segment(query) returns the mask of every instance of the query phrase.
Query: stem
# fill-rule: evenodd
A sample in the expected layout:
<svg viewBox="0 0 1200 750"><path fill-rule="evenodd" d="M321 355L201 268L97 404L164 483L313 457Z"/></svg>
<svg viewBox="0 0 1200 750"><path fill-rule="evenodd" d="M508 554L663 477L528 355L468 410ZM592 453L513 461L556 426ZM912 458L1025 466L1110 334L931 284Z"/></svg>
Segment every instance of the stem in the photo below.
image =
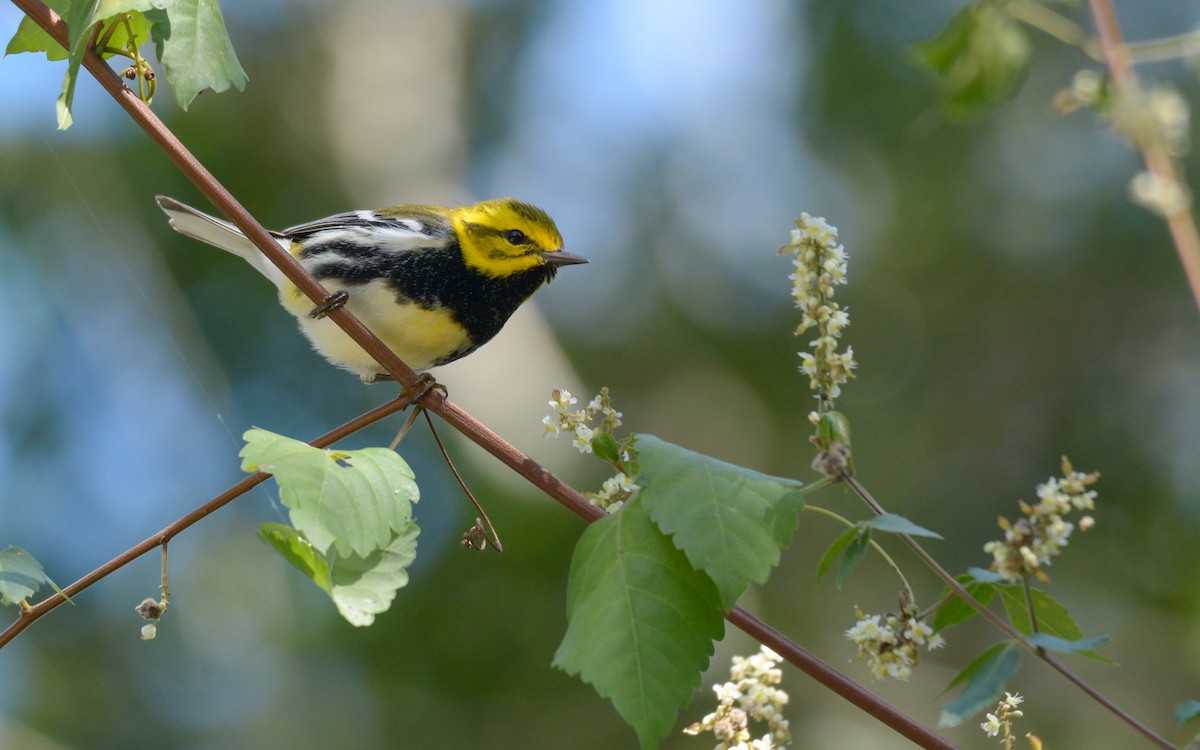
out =
<svg viewBox="0 0 1200 750"><path fill-rule="evenodd" d="M168 540L164 540L161 546L162 552L162 569L160 589L164 612L169 600L168 581Z"/></svg>
<svg viewBox="0 0 1200 750"><path fill-rule="evenodd" d="M1110 0L1087 0L1113 82L1118 92L1127 93L1137 89L1138 83L1128 49L1124 43L1121 28ZM1166 221L1196 305L1200 310L1200 237L1192 210L1188 208L1168 215ZM1140 148L1148 172L1173 184L1181 184L1182 180L1176 162L1160 143L1147 143Z"/></svg>
<svg viewBox="0 0 1200 750"><path fill-rule="evenodd" d="M1031 651L1093 699L1152 743L1165 750L1178 750L1173 745L1100 693L1093 687L1044 650L1031 645L1019 631L976 599L915 540L907 534L897 534L928 567L960 598L975 610L982 617L1012 639ZM852 476L843 479L876 514L883 515L886 511L863 485Z"/></svg>
<svg viewBox="0 0 1200 750"><path fill-rule="evenodd" d="M1141 64L1184 58L1200 53L1200 30L1173 36L1139 42L1127 42L1125 46L1131 62L1135 66Z"/></svg>
<svg viewBox="0 0 1200 750"><path fill-rule="evenodd" d="M1032 589L1029 584L1028 576L1022 577L1022 584L1026 600L1027 608L1029 612L1031 633L1035 633L1039 632L1039 628L1032 595Z"/></svg>
<svg viewBox="0 0 1200 750"><path fill-rule="evenodd" d="M882 558L889 566L900 580L907 594L909 602L916 603L915 594L907 579L892 557L873 539L868 536L868 543ZM806 504L801 510L818 513L841 523L851 528L856 528L857 524L830 510L817 506Z"/></svg>
<svg viewBox="0 0 1200 750"><path fill-rule="evenodd" d="M1085 29L1068 18L1057 13L1039 3L1028 0L1010 0L1004 8L1016 19L1066 44L1078 48L1090 58L1098 62L1103 62L1103 52L1096 39L1089 34Z"/></svg>

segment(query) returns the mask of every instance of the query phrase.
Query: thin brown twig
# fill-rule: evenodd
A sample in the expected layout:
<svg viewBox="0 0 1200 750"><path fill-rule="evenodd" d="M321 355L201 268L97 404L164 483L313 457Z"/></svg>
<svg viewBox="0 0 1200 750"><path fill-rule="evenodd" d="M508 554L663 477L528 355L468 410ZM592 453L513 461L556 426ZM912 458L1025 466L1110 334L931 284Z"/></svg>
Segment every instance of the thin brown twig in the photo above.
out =
<svg viewBox="0 0 1200 750"><path fill-rule="evenodd" d="M325 289L279 246L259 224L97 55L90 51L85 56L84 65L191 182L315 303L321 304L328 296ZM726 614L729 621L785 657L791 663L920 746L936 750L950 750L954 746L845 677L740 607ZM540 489L589 523L606 515L578 492L458 407L436 389L425 392L421 399L424 406ZM264 480L267 475L255 474L142 543L64 589L67 595L79 592L172 537ZM409 388L417 385L417 375L342 306L328 315L397 381ZM66 28L59 17L38 0L12 0L12 2L66 47ZM57 595L23 611L20 620L0 635L1 647L39 617L66 600ZM319 440L333 442L356 430L382 410L396 411L408 402L402 397L340 427Z"/></svg>
<svg viewBox="0 0 1200 750"><path fill-rule="evenodd" d="M1088 0L1092 17L1114 85L1118 92L1129 94L1138 88L1138 80L1111 0ZM1166 217L1166 222L1196 305L1200 310L1200 237L1193 212L1190 207L1170 212ZM1141 154L1147 170L1153 175L1168 184L1175 185L1183 184L1177 163L1162 144L1155 140L1141 145Z"/></svg>
<svg viewBox="0 0 1200 750"><path fill-rule="evenodd" d="M974 609L983 618L1056 670L1090 697L1151 742L1164 750L1178 750L1175 746L1107 698L1076 674L1043 649L1034 646L1008 622L973 597L958 580L939 564L923 546L909 535L900 533L898 537L950 588L952 592ZM845 477L845 481L867 506L878 515L883 515L887 512L860 481L853 477ZM1032 616L1032 603L1030 609Z"/></svg>
<svg viewBox="0 0 1200 750"><path fill-rule="evenodd" d="M497 532L485 510L468 487L454 464L437 431L435 426L427 411L421 408L421 412L425 417L426 421L443 458L449 467L453 475L462 489L481 516L487 528L487 540L497 552L504 552Z"/></svg>

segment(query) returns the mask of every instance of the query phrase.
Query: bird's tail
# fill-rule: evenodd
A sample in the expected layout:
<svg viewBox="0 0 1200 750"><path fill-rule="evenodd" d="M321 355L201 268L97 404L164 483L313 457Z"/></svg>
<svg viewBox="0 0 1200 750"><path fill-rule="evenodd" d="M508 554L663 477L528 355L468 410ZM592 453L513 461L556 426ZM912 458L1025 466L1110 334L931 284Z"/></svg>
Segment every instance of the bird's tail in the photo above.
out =
<svg viewBox="0 0 1200 750"><path fill-rule="evenodd" d="M157 203L169 217L171 227L182 234L222 249L244 259L255 269L278 287L286 283L286 276L233 224L202 212L172 198L160 195L156 197ZM275 238L285 250L289 248L290 241L282 237Z"/></svg>

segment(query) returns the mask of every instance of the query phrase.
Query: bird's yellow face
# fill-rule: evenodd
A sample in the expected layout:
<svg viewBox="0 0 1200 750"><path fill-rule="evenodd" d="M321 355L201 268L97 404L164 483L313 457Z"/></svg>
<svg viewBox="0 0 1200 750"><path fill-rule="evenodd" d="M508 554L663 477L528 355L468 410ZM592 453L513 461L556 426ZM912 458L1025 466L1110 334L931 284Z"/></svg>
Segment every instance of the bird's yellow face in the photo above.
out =
<svg viewBox="0 0 1200 750"><path fill-rule="evenodd" d="M552 219L540 208L512 199L488 200L471 206L452 209L448 212L460 241L465 262L479 272L489 277L502 278L543 266L551 269L564 263L586 262L562 251L563 240Z"/></svg>

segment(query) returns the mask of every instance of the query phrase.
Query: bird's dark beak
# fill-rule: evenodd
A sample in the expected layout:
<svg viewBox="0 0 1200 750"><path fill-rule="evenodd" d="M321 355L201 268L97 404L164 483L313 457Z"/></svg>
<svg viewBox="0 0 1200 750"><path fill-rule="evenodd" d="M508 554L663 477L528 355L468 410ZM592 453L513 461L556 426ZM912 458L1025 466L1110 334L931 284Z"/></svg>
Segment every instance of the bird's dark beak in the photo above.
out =
<svg viewBox="0 0 1200 750"><path fill-rule="evenodd" d="M541 252L541 254L546 263L555 268L566 265L585 264L589 262L586 258L568 252L560 251Z"/></svg>

